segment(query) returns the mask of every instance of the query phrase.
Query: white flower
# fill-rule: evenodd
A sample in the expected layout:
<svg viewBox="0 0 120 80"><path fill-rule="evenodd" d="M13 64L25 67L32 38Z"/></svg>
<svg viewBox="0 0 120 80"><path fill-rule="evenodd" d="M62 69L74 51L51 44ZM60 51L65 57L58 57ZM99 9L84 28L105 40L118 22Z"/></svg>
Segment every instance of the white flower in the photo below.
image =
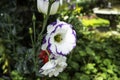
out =
<svg viewBox="0 0 120 80"><path fill-rule="evenodd" d="M67 1L69 4L71 0L67 0Z"/></svg>
<svg viewBox="0 0 120 80"><path fill-rule="evenodd" d="M63 0L60 0L60 5L64 4L63 3Z"/></svg>
<svg viewBox="0 0 120 80"><path fill-rule="evenodd" d="M67 2L68 3L70 3L71 0L60 0L60 5L62 5Z"/></svg>
<svg viewBox="0 0 120 80"><path fill-rule="evenodd" d="M48 49L47 50L51 51L52 54L56 55L56 53L60 55L67 55L76 45L76 32L73 30L71 25L67 23L60 21L58 21L53 23L49 25L48 24L47 30L47 34L44 39L42 46L43 51L44 50Z"/></svg>
<svg viewBox="0 0 120 80"><path fill-rule="evenodd" d="M65 15L64 20L66 20L70 17L68 16L66 16Z"/></svg>
<svg viewBox="0 0 120 80"><path fill-rule="evenodd" d="M67 65L66 61L66 57L64 56L54 56L54 58L49 61L41 68L39 72L44 75L49 75L49 77L56 76L58 76L60 72L61 72L65 69ZM51 53L51 55L52 55L52 54Z"/></svg>
<svg viewBox="0 0 120 80"><path fill-rule="evenodd" d="M43 13L46 14L47 14L49 3L49 1L47 0L37 0L37 5L38 11ZM60 4L59 0L56 0L52 5L50 11L50 15L52 15L56 14L57 11L59 7L59 2Z"/></svg>

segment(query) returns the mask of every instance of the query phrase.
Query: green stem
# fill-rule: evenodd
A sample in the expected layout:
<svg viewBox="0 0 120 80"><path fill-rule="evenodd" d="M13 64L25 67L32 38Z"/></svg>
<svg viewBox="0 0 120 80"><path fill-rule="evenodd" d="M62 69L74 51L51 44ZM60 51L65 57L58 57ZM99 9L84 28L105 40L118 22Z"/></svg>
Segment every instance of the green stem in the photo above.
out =
<svg viewBox="0 0 120 80"><path fill-rule="evenodd" d="M36 60L37 62L36 55L36 29L35 24L36 18L34 13L32 18L33 26L33 36L30 32L30 34L32 45L32 51L33 49L32 55L34 56L33 60L35 68L34 67L35 71L34 69L35 73L37 70L37 64Z"/></svg>
<svg viewBox="0 0 120 80"><path fill-rule="evenodd" d="M46 50L45 50L49 58L49 62L50 60L50 53Z"/></svg>
<svg viewBox="0 0 120 80"><path fill-rule="evenodd" d="M38 35L38 40L43 39L39 37L44 37L42 35L44 31L49 17L50 13L50 11L52 3L50 3L48 7L47 15L45 15L45 18L43 22L43 25L41 33Z"/></svg>
<svg viewBox="0 0 120 80"><path fill-rule="evenodd" d="M87 64L84 58L82 58L84 64Z"/></svg>
<svg viewBox="0 0 120 80"><path fill-rule="evenodd" d="M32 53L34 57L33 60L35 68L35 72L36 70L36 57L35 50L35 46L32 34L30 34L32 44L33 52Z"/></svg>
<svg viewBox="0 0 120 80"><path fill-rule="evenodd" d="M36 35L35 24L35 20L33 20L33 29L34 33L33 31L34 35L34 45L36 40Z"/></svg>
<svg viewBox="0 0 120 80"><path fill-rule="evenodd" d="M35 46L34 47L34 42L32 34L30 34L32 45L33 50Z"/></svg>

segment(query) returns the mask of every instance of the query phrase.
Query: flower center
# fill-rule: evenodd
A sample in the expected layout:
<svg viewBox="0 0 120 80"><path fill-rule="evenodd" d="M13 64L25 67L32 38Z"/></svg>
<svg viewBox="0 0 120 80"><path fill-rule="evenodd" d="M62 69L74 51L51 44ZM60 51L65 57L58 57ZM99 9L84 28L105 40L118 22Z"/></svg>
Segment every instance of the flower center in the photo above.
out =
<svg viewBox="0 0 120 80"><path fill-rule="evenodd" d="M57 42L61 42L62 38L61 34L58 34L54 36L54 40Z"/></svg>

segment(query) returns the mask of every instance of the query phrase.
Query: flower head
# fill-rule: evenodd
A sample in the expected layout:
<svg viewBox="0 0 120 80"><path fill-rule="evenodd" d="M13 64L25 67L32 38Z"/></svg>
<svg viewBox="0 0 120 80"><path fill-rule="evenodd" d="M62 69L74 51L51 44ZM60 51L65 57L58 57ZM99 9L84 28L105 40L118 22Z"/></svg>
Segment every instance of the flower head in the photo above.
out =
<svg viewBox="0 0 120 80"><path fill-rule="evenodd" d="M56 76L58 76L60 72L61 72L65 69L67 65L66 61L66 57L64 56L54 56L54 59L52 59L49 61L41 68L39 72L44 75L49 75L49 77ZM52 53L51 56L53 56Z"/></svg>
<svg viewBox="0 0 120 80"><path fill-rule="evenodd" d="M47 14L49 4L49 0L37 0L37 5L38 11L44 13L42 14ZM52 15L56 14L57 11L59 7L59 0L55 0L52 4L51 8L50 9L50 15Z"/></svg>
<svg viewBox="0 0 120 80"><path fill-rule="evenodd" d="M53 23L49 25L48 24L47 30L47 34L44 39L44 43L42 45L42 49L45 50L47 49L51 51L52 54L59 55L67 55L76 45L76 32L73 30L71 25L67 23L60 21L58 21Z"/></svg>

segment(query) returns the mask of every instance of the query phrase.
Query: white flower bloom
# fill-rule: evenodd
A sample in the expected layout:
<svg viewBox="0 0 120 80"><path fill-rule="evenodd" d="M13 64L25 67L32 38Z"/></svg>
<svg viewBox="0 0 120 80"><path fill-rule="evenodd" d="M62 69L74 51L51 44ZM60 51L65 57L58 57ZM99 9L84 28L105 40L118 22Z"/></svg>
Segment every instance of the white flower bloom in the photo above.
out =
<svg viewBox="0 0 120 80"><path fill-rule="evenodd" d="M76 32L73 30L71 25L61 21L58 21L53 23L49 25L48 24L47 31L47 35L45 37L43 42L44 42L42 45L42 49L45 50L46 50L46 49L51 51L51 54L52 52L55 56L56 54L56 53L60 55L67 55L76 45Z"/></svg>
<svg viewBox="0 0 120 80"><path fill-rule="evenodd" d="M71 0L67 0L67 1L69 4Z"/></svg>
<svg viewBox="0 0 120 80"><path fill-rule="evenodd" d="M49 77L56 76L58 76L60 72L61 72L65 69L67 65L66 61L66 57L64 56L55 56L54 59L52 59L45 64L40 70L39 72L44 75L49 75ZM51 55L52 55L52 54L51 53Z"/></svg>
<svg viewBox="0 0 120 80"><path fill-rule="evenodd" d="M66 16L65 15L64 20L66 20L70 17L68 16Z"/></svg>
<svg viewBox="0 0 120 80"><path fill-rule="evenodd" d="M38 11L43 13L46 14L47 14L49 3L49 1L47 0L37 0L37 5ZM57 11L59 7L59 2L60 4L59 0L56 0L52 5L50 11L50 15L52 15L56 14Z"/></svg>
<svg viewBox="0 0 120 80"><path fill-rule="evenodd" d="M60 0L60 5L64 4L63 3L63 0Z"/></svg>

